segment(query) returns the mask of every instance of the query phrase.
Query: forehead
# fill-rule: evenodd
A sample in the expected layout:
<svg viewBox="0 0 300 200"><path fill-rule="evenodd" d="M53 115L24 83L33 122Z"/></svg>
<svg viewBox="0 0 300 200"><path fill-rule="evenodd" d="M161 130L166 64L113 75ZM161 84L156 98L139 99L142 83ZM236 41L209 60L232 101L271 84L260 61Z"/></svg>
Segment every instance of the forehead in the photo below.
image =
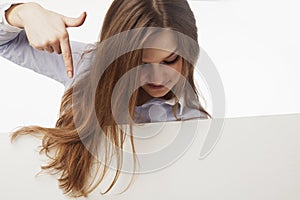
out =
<svg viewBox="0 0 300 200"><path fill-rule="evenodd" d="M175 36L169 31L164 31L157 33L153 34L146 39L143 46L144 47L143 52L143 59L147 60L152 59L162 59L170 55L177 47L178 46L176 40Z"/></svg>
<svg viewBox="0 0 300 200"><path fill-rule="evenodd" d="M162 61L166 58L170 56L170 53L171 55L173 51L168 51L157 49L144 49L143 52L143 56L142 58L143 62L160 62ZM173 56L169 57L171 58L175 57ZM176 51L175 52L176 54Z"/></svg>

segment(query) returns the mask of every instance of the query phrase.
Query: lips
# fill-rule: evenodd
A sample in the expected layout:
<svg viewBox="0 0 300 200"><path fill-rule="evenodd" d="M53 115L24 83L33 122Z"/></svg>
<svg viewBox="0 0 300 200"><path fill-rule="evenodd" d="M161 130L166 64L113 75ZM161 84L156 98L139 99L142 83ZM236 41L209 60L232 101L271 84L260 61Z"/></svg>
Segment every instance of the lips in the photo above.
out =
<svg viewBox="0 0 300 200"><path fill-rule="evenodd" d="M164 85L159 85L148 83L147 86L152 89L160 89L164 88Z"/></svg>

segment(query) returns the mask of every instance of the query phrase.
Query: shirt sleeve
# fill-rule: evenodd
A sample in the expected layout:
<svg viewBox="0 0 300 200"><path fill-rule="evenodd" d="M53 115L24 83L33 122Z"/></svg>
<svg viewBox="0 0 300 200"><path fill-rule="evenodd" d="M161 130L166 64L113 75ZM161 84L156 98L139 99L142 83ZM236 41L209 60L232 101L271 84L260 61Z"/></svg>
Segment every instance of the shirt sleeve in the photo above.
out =
<svg viewBox="0 0 300 200"><path fill-rule="evenodd" d="M18 33L23 29L9 25L5 17L5 12L13 3L10 1L3 1L6 3L1 3L0 6L0 26L2 31L0 33L0 45L7 43L10 40L18 35Z"/></svg>
<svg viewBox="0 0 300 200"><path fill-rule="evenodd" d="M5 18L5 11L13 4L9 3L1 3L0 6L0 56L9 60L21 66L32 70L40 74L44 75L53 79L68 87L72 79L67 78L64 62L62 57L63 56L55 53L51 54L47 52L37 50L30 46L25 32L24 30L16 27L14 27L8 24ZM79 42L71 41L71 48L73 61L74 71L74 78L80 69L80 60L84 52L87 45Z"/></svg>

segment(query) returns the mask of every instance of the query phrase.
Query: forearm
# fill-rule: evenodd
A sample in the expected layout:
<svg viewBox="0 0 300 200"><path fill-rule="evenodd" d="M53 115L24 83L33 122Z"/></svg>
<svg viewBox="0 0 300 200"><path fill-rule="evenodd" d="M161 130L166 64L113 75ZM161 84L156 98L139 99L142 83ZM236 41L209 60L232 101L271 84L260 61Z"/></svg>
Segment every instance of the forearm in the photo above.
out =
<svg viewBox="0 0 300 200"><path fill-rule="evenodd" d="M20 4L22 3L18 4L14 4L9 8L5 11L5 15L4 15L7 22L12 26L19 27L17 28L22 28L24 27L21 19L19 14L20 10L22 12L23 7L24 9L24 4Z"/></svg>
<svg viewBox="0 0 300 200"><path fill-rule="evenodd" d="M0 4L1 23L0 24L0 44L4 44L16 37L19 32L24 28L26 24L30 24L34 19L34 15L41 11L43 9L39 4L35 3L16 3L12 4L8 2L4 4Z"/></svg>
<svg viewBox="0 0 300 200"><path fill-rule="evenodd" d="M66 84L67 78L65 70L74 70L70 68L70 64L66 65L66 63L78 62L85 48L85 44L81 43L73 42L70 43L66 27L78 26L84 22L85 14L78 18L70 18L48 10L35 3L31 3L13 4L8 3L4 4L0 4L0 56L1 56L21 66L31 69ZM50 47L58 53L62 53L65 55L53 54L49 54L47 49ZM76 66L75 73L79 66Z"/></svg>
<svg viewBox="0 0 300 200"><path fill-rule="evenodd" d="M42 74L59 81L60 83L65 83L66 79L64 75L64 65L60 55L51 54L51 55L45 52L36 50L30 46L26 35L23 29L24 27L24 18L27 22L30 17L33 22L32 14L36 14L36 10L32 9L39 5L32 3L12 4L8 3L6 4L0 4L1 14L2 19L0 25L0 56L9 60L23 67L34 70L36 72Z"/></svg>
<svg viewBox="0 0 300 200"><path fill-rule="evenodd" d="M9 8L5 11L5 17L9 25L20 28L24 28L26 25L27 24L34 22L33 21L38 15L39 14L45 10L43 7L38 4L33 2L28 2L30 3L22 3L14 4Z"/></svg>
<svg viewBox="0 0 300 200"><path fill-rule="evenodd" d="M8 23L16 27L24 28L30 44L33 48L39 50L43 50L51 53L55 52L62 55L64 61L67 74L70 79L73 75L73 63L69 37L67 29L69 27L76 27L80 26L84 23L86 16L85 12L80 15L80 17L74 18L67 17L58 13L45 9L36 3L26 3L12 6L7 10L5 15Z"/></svg>

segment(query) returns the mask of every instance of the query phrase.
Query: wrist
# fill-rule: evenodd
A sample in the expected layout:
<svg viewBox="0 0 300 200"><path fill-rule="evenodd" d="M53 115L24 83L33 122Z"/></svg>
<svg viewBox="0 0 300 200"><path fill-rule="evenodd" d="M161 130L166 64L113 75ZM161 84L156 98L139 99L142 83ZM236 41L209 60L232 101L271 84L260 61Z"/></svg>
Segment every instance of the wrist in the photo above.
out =
<svg viewBox="0 0 300 200"><path fill-rule="evenodd" d="M21 3L19 4L12 4L11 7L8 8L5 12L5 18L8 24L15 27L22 28L23 28L20 23L17 14L18 11L20 6L23 4Z"/></svg>
<svg viewBox="0 0 300 200"><path fill-rule="evenodd" d="M5 11L5 17L7 22L12 26L20 28L24 28L25 24L24 24L28 16L32 15L33 12L34 14L34 9L41 7L41 6L36 3L28 2L30 3L23 3L13 4L10 8Z"/></svg>

